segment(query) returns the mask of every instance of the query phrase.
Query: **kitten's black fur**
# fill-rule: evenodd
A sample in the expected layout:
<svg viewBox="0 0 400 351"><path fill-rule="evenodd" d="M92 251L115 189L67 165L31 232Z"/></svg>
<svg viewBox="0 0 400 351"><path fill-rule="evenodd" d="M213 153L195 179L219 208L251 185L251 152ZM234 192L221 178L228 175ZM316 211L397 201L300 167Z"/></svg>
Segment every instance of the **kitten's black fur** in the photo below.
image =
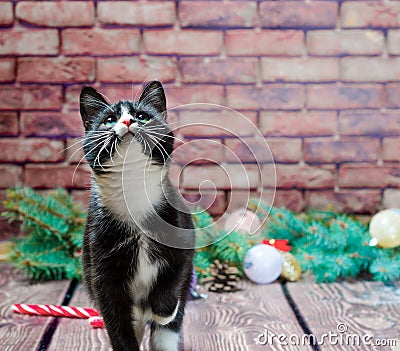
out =
<svg viewBox="0 0 400 351"><path fill-rule="evenodd" d="M170 155L173 149L173 135L166 122L166 102L162 84L154 80L145 87L138 101L121 101L111 105L95 89L88 87L83 88L80 98L80 110L85 129L84 152L93 172L92 188L83 243L83 267L84 279L91 297L100 311L110 338L113 350L126 351L139 350L142 333L142 324L150 318L152 334L151 341L153 350L178 350L177 340L182 323L186 299L191 285L194 236L192 218L177 192L170 183L167 173L160 180L163 190L152 210L140 215L139 220L123 215L125 209L118 210L118 202L109 195L107 184L115 185L116 199L122 193L118 186L120 167L112 159L118 157L117 146L121 146L126 138L133 138L128 142L139 144L143 154L149 158L152 167L157 173L157 167L167 169ZM130 123L138 125L136 133L127 132L122 138L113 130L117 125L121 127L123 116L131 116ZM158 240L174 235L181 246L189 249L176 248L166 245ZM167 318L174 315L179 300L176 316L169 322ZM144 186L139 181L134 187ZM157 139L152 133L157 130ZM179 228L185 229L181 234ZM124 192L130 191L129 186ZM150 277L155 271L155 277Z"/></svg>

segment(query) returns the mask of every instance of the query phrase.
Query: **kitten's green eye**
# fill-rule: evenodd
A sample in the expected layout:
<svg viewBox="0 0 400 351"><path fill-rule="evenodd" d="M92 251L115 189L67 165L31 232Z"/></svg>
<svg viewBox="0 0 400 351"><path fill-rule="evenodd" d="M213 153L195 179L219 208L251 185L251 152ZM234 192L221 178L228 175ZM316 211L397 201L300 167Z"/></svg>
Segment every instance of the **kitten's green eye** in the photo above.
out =
<svg viewBox="0 0 400 351"><path fill-rule="evenodd" d="M141 122L148 122L146 121L150 120L150 116L148 114L141 112L137 114L137 120L139 120Z"/></svg>
<svg viewBox="0 0 400 351"><path fill-rule="evenodd" d="M108 117L104 122L103 121L104 125L109 126L115 124L117 119L116 118L115 116L111 116L113 117Z"/></svg>

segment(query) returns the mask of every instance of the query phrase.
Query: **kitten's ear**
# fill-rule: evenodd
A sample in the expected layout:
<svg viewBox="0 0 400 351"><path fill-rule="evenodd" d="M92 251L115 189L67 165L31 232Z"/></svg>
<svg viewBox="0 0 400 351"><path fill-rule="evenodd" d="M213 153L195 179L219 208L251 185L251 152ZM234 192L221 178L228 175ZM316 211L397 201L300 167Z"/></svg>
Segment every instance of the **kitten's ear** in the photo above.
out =
<svg viewBox="0 0 400 351"><path fill-rule="evenodd" d="M149 104L155 107L162 117L166 118L167 114L166 109L166 99L164 91L162 84L158 81L152 81L147 84L143 90L139 99L139 104L143 103L144 104Z"/></svg>
<svg viewBox="0 0 400 351"><path fill-rule="evenodd" d="M90 129L91 124L100 111L104 109L109 107L109 104L100 93L97 92L94 88L90 87L84 87L81 92L80 97L80 112L85 129L86 130Z"/></svg>

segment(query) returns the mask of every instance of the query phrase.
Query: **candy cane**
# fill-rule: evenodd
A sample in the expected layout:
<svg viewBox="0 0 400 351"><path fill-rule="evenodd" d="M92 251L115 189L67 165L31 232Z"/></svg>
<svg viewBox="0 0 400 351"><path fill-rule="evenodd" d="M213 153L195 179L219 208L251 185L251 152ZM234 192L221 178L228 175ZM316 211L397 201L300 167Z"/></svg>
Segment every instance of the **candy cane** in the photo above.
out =
<svg viewBox="0 0 400 351"><path fill-rule="evenodd" d="M75 318L88 319L90 324L93 328L100 328L104 327L103 321L98 311L94 309L90 308L86 308L70 306L64 306L52 305L44 304L46 305L32 304L12 304L12 310L16 313L34 315L50 316L63 317Z"/></svg>

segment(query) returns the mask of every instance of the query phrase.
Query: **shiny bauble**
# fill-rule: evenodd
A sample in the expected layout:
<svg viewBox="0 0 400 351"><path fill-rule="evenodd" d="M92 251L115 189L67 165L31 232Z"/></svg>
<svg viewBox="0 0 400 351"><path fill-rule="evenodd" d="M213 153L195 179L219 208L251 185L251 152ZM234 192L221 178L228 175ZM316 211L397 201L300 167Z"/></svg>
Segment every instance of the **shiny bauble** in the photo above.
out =
<svg viewBox="0 0 400 351"><path fill-rule="evenodd" d="M373 216L370 223L369 230L370 234L373 239L371 241L371 245L375 244L380 247L385 248L392 248L396 247L400 245L400 209L388 209L379 212Z"/></svg>
<svg viewBox="0 0 400 351"><path fill-rule="evenodd" d="M284 252L286 253L282 253L283 267L282 271L281 276L287 280L292 282L297 281L301 278L302 271L300 265L294 256L290 253L288 252Z"/></svg>
<svg viewBox="0 0 400 351"><path fill-rule="evenodd" d="M258 244L249 249L245 256L243 266L244 264L244 271L247 277L252 281L259 284L267 284L272 282L276 280L280 275L282 271L283 262L282 261L281 255L278 250L271 246L266 245L262 244Z"/></svg>

